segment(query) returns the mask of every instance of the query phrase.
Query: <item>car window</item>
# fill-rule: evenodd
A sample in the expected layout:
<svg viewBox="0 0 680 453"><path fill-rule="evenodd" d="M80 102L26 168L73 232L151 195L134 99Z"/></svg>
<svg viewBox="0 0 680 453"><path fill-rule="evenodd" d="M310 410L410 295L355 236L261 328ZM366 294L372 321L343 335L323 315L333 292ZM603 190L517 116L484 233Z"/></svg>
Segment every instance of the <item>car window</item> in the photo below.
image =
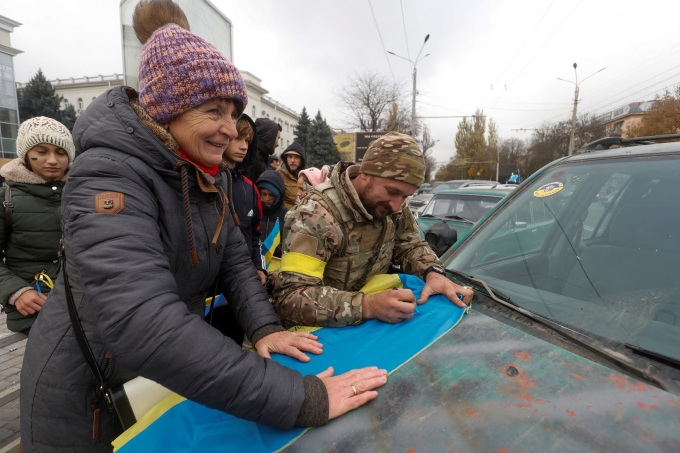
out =
<svg viewBox="0 0 680 453"><path fill-rule="evenodd" d="M421 214L425 216L429 215L442 218L450 218L454 216L458 216L475 222L482 217L503 198L500 196L492 196L468 194L436 194Z"/></svg>
<svg viewBox="0 0 680 453"><path fill-rule="evenodd" d="M468 237L452 254L447 267L481 278L522 306L542 315L616 341L655 348L657 352L680 359L680 297L680 282L676 276L680 260L680 159L674 156L637 158L627 157L568 163L547 171L515 191L514 197Z"/></svg>

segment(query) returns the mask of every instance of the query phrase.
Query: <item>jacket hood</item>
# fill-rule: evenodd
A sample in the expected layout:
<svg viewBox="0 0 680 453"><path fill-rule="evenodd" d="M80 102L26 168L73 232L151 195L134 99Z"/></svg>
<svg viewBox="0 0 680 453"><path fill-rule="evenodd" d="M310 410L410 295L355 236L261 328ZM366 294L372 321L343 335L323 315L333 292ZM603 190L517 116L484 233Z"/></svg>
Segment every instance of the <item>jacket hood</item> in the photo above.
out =
<svg viewBox="0 0 680 453"><path fill-rule="evenodd" d="M247 120L253 129L254 134L244 159L242 162L236 164L233 170L233 174L240 176L244 176L251 180L255 179L254 178L255 163L257 158L256 154L258 147L258 137L257 132L258 130L255 123L248 115L242 114L240 118Z"/></svg>
<svg viewBox="0 0 680 453"><path fill-rule="evenodd" d="M172 171L181 160L177 153L178 146L170 134L151 118L138 104L138 92L128 87L116 87L107 91L94 100L75 122L73 133L74 143L79 154L96 147L112 148L133 156L140 159L155 170L161 173ZM140 115L149 117L143 122Z"/></svg>
<svg viewBox="0 0 680 453"><path fill-rule="evenodd" d="M15 158L1 167L0 172L0 176L4 177L7 181L11 181L19 183L30 184L45 184L49 182L31 170L26 167L22 158ZM67 172L60 181L66 181L68 178L68 172Z"/></svg>
<svg viewBox="0 0 680 453"><path fill-rule="evenodd" d="M279 198L277 202L268 207L263 203L262 206L264 212L273 212L279 210L283 205L285 193L285 186L282 174L275 170L265 170L256 181L256 185L260 190L262 182L272 186L279 191Z"/></svg>
<svg viewBox="0 0 680 453"><path fill-rule="evenodd" d="M268 118L258 118L255 122L257 129L258 147L261 151L264 157L274 154L276 139L279 129L279 124Z"/></svg>
<svg viewBox="0 0 680 453"><path fill-rule="evenodd" d="M139 159L160 175L178 175L180 167L188 165L196 170L206 184L213 185L217 176L211 176L191 161L180 156L179 146L171 134L151 117L140 105L138 93L130 87L120 86L106 91L91 103L85 111L76 120L73 131L73 137L77 155L90 149L99 147L116 150Z"/></svg>
<svg viewBox="0 0 680 453"><path fill-rule="evenodd" d="M289 145L281 155L281 164L284 168L288 169L286 162L286 154L292 151L300 155L302 159L302 162L300 168L297 173L302 170L306 168L306 157L304 149L300 144L294 142L290 145Z"/></svg>

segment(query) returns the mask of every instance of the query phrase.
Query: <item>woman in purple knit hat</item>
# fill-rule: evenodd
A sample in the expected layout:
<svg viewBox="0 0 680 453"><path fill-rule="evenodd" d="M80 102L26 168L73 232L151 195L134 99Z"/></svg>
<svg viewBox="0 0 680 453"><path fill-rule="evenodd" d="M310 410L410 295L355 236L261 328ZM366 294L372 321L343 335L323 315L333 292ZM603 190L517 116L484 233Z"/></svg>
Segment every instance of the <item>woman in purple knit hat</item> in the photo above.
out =
<svg viewBox="0 0 680 453"><path fill-rule="evenodd" d="M331 367L321 374L304 376L269 359L271 353L282 353L308 362L306 353L321 354L322 346L313 334L285 332L260 282L235 221L229 172L220 171L223 151L237 135L235 123L247 104L246 88L238 71L215 47L190 31L180 7L167 0L143 0L135 11L133 21L138 38L143 42L139 71L140 92L127 87L112 88L94 101L76 122L73 136L78 154L63 193L64 263L59 277L30 333L21 376L21 434L24 451L77 452L112 451L111 441L124 430L91 370L98 368L106 387L114 387L140 375L194 401L239 417L283 429L322 424L377 397L376 388L386 383L386 371L370 367L335 376ZM233 312L258 354L243 349L203 320L206 298L213 294L218 287L232 306ZM75 314L79 319L95 365L87 361L70 317Z"/></svg>

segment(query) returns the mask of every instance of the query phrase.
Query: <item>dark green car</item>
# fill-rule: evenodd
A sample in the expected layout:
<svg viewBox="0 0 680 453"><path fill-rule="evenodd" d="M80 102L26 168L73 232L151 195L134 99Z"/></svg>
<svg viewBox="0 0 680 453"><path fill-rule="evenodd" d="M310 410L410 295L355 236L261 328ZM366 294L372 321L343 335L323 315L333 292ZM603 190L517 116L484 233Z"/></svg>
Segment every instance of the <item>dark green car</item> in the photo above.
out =
<svg viewBox="0 0 680 453"><path fill-rule="evenodd" d="M680 452L680 176L680 142L642 145L575 155L555 161L528 178L489 212L441 258L449 278L476 291L469 312L456 327L390 375L375 401L301 437L286 452L330 451L375 452Z"/></svg>
<svg viewBox="0 0 680 453"><path fill-rule="evenodd" d="M473 225L494 207L508 194L514 189L505 187L500 189L492 188L471 188L452 190L448 190L435 194L424 209L420 213L417 219L418 226L422 237L425 238L425 231L437 223L445 222L457 231L457 237L461 238L471 229Z"/></svg>

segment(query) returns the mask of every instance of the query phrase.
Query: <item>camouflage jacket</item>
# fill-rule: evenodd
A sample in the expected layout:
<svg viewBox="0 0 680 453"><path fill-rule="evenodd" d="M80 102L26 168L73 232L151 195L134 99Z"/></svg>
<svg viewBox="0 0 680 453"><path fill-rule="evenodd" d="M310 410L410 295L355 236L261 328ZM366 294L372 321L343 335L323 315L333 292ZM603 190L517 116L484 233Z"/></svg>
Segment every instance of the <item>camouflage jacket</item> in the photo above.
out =
<svg viewBox="0 0 680 453"><path fill-rule="evenodd" d="M273 297L277 313L286 325L343 326L362 323L363 294L359 290L371 276L388 272L391 263L399 266L402 272L422 276L429 267L441 264L426 242L422 240L414 218L407 205L381 221L375 221L363 206L351 182L351 177L357 176L359 167L343 161L335 166L329 182L317 186L305 196L302 202L289 211L285 220L286 239L283 245L283 257L280 271L275 278Z"/></svg>

